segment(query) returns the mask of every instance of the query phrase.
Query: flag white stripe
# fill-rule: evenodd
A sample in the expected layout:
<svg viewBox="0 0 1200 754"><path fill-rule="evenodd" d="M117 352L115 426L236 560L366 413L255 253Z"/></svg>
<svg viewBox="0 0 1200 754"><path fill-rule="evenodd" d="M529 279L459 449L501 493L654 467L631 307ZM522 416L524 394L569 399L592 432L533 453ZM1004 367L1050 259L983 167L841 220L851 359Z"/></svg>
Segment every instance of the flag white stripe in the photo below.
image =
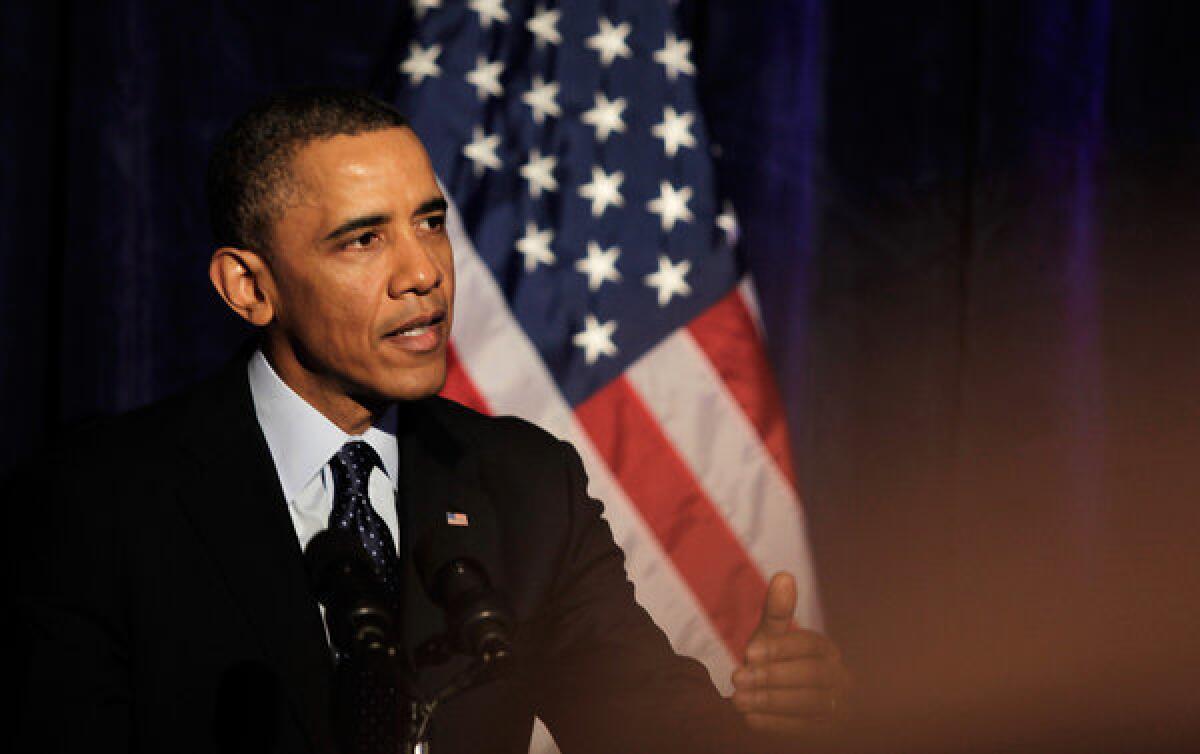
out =
<svg viewBox="0 0 1200 754"><path fill-rule="evenodd" d="M750 315L760 339L765 339L765 331L756 287L751 276L746 274L738 284L737 289L743 303Z"/></svg>
<svg viewBox="0 0 1200 754"><path fill-rule="evenodd" d="M495 413L521 416L576 446L590 477L589 493L604 502L607 518L616 540L625 552L627 572L635 587L637 599L670 638L676 650L705 662L716 686L726 693L731 692L730 677L736 663L695 597L582 428L527 336L512 316L500 289L463 228L455 207L451 206L446 223L454 250L457 289L465 294L456 297L454 343L464 371Z"/></svg>
<svg viewBox="0 0 1200 754"><path fill-rule="evenodd" d="M777 466L754 427L692 335L684 328L673 333L627 368L625 375L674 448L766 579L779 569L794 573L798 586L797 620L801 625L819 629L821 622L802 506L789 480Z"/></svg>

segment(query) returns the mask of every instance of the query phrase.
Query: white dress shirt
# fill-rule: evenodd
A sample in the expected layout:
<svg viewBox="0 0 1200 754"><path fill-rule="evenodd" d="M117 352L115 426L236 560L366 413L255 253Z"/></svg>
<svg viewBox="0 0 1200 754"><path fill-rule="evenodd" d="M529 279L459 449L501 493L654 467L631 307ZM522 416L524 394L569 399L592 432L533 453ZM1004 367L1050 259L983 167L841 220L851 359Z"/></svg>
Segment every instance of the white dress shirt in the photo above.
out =
<svg viewBox="0 0 1200 754"><path fill-rule="evenodd" d="M399 455L395 432L396 410L392 408L361 436L347 434L297 394L278 376L260 350L249 360L248 375L255 412L265 437L302 550L314 535L327 528L333 504L334 480L329 461L347 441L362 440L371 445L383 462L383 469L373 469L368 483L368 493L371 505L387 525L395 545L399 547L398 522L395 502Z"/></svg>

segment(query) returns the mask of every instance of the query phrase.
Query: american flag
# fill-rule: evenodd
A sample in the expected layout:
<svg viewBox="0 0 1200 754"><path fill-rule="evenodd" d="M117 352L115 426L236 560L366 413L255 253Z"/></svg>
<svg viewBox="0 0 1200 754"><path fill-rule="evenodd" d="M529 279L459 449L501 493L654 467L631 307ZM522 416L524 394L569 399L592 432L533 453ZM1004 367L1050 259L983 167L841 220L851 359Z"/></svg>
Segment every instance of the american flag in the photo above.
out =
<svg viewBox="0 0 1200 754"><path fill-rule="evenodd" d="M574 0L564 3L505 0L413 0L416 33L398 56L398 104L428 148L436 171L455 207L449 220L458 280L451 374L444 394L484 412L522 416L576 445L589 472L591 495L603 501L639 600L682 653L700 658L723 692L758 620L768 577L779 569L795 573L799 588L798 624L816 627L820 617L801 504L797 496L783 416L765 354L750 284L735 250L736 224L732 208L719 198L704 123L699 110L691 43L679 33L673 4L663 0Z"/></svg>

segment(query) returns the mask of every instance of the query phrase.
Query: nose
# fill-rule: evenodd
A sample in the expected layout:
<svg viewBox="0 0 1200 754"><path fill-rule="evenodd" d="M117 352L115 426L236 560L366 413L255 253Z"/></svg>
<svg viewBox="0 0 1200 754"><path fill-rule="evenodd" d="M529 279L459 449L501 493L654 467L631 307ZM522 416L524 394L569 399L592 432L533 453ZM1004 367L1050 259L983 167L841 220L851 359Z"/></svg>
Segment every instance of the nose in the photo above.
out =
<svg viewBox="0 0 1200 754"><path fill-rule="evenodd" d="M389 279L389 295L393 298L399 298L408 293L414 293L418 295L426 295L441 285L444 273L435 252L417 239L407 239L405 243L398 246L392 265L392 273Z"/></svg>

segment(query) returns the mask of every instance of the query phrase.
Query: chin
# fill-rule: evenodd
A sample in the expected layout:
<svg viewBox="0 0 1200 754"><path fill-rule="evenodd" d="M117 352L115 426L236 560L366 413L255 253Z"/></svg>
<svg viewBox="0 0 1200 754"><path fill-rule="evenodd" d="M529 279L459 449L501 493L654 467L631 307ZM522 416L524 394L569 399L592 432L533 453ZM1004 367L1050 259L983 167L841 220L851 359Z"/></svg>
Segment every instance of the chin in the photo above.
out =
<svg viewBox="0 0 1200 754"><path fill-rule="evenodd" d="M415 401L435 395L442 389L446 381L447 371L444 361L438 364L420 368L407 370L397 379L388 380L379 392L381 396L388 401Z"/></svg>

